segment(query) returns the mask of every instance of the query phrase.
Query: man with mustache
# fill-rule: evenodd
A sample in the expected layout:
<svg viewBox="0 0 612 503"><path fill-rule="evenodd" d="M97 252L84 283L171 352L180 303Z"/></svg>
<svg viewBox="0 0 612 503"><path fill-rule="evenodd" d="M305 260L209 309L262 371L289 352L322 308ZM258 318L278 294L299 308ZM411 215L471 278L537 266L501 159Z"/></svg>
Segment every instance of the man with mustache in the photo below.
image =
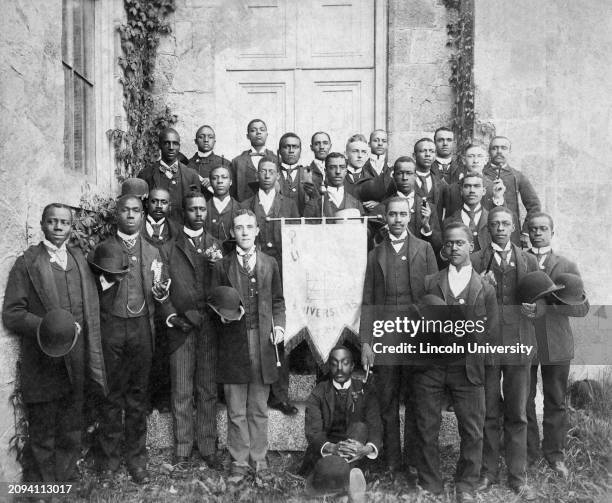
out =
<svg viewBox="0 0 612 503"><path fill-rule="evenodd" d="M305 433L308 445L300 471L301 475L308 475L326 456L335 456L343 458L351 464L363 459L376 459L382 444L382 427L375 389L352 377L354 365L352 354L347 347L339 345L330 351L329 362L331 379L318 384L309 397L306 404ZM354 485L366 486L360 469L350 477ZM355 484L357 478L361 479L362 484Z"/></svg>
<svg viewBox="0 0 612 503"><path fill-rule="evenodd" d="M528 178L522 173L509 165L511 150L511 142L506 136L496 136L491 139L489 146L489 154L490 162L483 170L483 176L495 184L492 203L496 206L503 206L509 209L512 213L516 226L511 238L512 242L524 248L529 246L529 237L527 227L527 221L530 214L541 211L541 204L536 192ZM519 197L528 214L521 228L520 223ZM502 198L499 193L503 194Z"/></svg>
<svg viewBox="0 0 612 503"><path fill-rule="evenodd" d="M188 461L195 443L202 458L211 469L219 469L220 465L216 455L216 405L217 393L215 377L216 338L206 306L213 263L222 258L222 243L203 230L207 212L205 197L196 191L186 194L183 203L185 222L182 232L173 240L165 245L161 251L163 261L167 265L171 281L169 301L162 307L167 325L168 352L170 356L171 402L175 441L175 465ZM194 425L194 384L196 393L196 416Z"/></svg>
<svg viewBox="0 0 612 503"><path fill-rule="evenodd" d="M316 187L321 187L325 180L325 160L331 149L332 145L330 137L328 133L320 131L313 134L311 140L310 148L314 155L314 159L311 163L310 166L312 173L313 182Z"/></svg>

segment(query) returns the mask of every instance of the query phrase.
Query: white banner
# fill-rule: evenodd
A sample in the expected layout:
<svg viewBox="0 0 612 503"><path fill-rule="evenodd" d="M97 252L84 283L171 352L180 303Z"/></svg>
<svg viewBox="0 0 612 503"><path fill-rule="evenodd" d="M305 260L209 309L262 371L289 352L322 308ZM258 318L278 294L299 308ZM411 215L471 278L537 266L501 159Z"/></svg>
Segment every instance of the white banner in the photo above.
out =
<svg viewBox="0 0 612 503"><path fill-rule="evenodd" d="M292 348L300 341L295 338L305 327L310 333L311 342L321 360L326 363L330 351L337 343L345 326L358 335L363 286L367 257L367 225L358 220L339 223L313 224L282 224L283 259L283 285L286 308L287 325L285 335L287 347Z"/></svg>

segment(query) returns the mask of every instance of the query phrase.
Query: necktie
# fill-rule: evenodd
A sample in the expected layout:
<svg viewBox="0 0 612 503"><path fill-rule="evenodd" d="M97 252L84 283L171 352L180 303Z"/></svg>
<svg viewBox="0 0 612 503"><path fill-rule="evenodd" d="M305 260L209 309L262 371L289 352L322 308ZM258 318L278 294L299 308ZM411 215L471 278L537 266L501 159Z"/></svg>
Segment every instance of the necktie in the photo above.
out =
<svg viewBox="0 0 612 503"><path fill-rule="evenodd" d="M243 266L243 267L249 275L250 273L251 275L252 269L250 262L251 258L254 254L250 252L242 256Z"/></svg>
<svg viewBox="0 0 612 503"><path fill-rule="evenodd" d="M476 212L472 210L465 210L469 217L469 228L474 236L477 232L477 228L475 220L475 216Z"/></svg>
<svg viewBox="0 0 612 503"><path fill-rule="evenodd" d="M168 167L161 165L160 164L160 169L164 174L168 175L173 176L177 173L178 169L178 165L174 164L173 165Z"/></svg>
<svg viewBox="0 0 612 503"><path fill-rule="evenodd" d="M507 250L505 251L496 251L496 252L501 259L501 264L502 268L505 268L507 265L507 258L510 251L511 250Z"/></svg>
<svg viewBox="0 0 612 503"><path fill-rule="evenodd" d="M151 225L153 229L153 233L152 238L157 240L160 239L161 231L161 229L163 225L163 223L151 223L150 221L150 225Z"/></svg>
<svg viewBox="0 0 612 503"><path fill-rule="evenodd" d="M399 244L403 244L405 241L405 239L399 239L393 240L392 238L391 243L394 245Z"/></svg>
<svg viewBox="0 0 612 503"><path fill-rule="evenodd" d="M122 240L127 249L130 250L135 246L136 242L137 236L134 237L129 239L123 239L122 237Z"/></svg>
<svg viewBox="0 0 612 503"><path fill-rule="evenodd" d="M547 252L541 253L540 254L539 250L535 253L539 264L539 268L541 269L545 269L545 263L547 256Z"/></svg>
<svg viewBox="0 0 612 503"><path fill-rule="evenodd" d="M419 175L417 174L418 179L421 181L421 186L422 190L425 194L429 193L429 190L427 184L428 175Z"/></svg>
<svg viewBox="0 0 612 503"><path fill-rule="evenodd" d="M195 248L198 249L200 248L201 240L201 235L197 236L195 236L191 237L191 239Z"/></svg>

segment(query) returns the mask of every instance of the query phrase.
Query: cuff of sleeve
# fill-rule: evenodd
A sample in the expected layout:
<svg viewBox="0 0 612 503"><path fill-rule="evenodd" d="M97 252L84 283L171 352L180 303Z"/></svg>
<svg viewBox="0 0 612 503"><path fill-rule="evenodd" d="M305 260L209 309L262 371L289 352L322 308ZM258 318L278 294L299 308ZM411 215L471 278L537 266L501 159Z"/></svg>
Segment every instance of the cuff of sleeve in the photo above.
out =
<svg viewBox="0 0 612 503"><path fill-rule="evenodd" d="M102 275L99 277L101 286L103 291L105 291L107 290L114 285L115 282L108 282L104 276Z"/></svg>
<svg viewBox="0 0 612 503"><path fill-rule="evenodd" d="M371 453L365 456L369 459L376 459L378 456L378 450L376 446L372 443L371 442L367 442L366 445L372 447L374 452Z"/></svg>
<svg viewBox="0 0 612 503"><path fill-rule="evenodd" d="M495 204L497 206L503 206L505 201L503 197L497 198L493 197L492 200L494 205Z"/></svg>
<svg viewBox="0 0 612 503"><path fill-rule="evenodd" d="M174 325L170 324L170 320L177 315L176 313L172 313L167 317L165 322L167 327L168 327L172 328L173 326Z"/></svg>
<svg viewBox="0 0 612 503"><path fill-rule="evenodd" d="M159 298L158 298L154 296L154 298L156 301L161 303L168 299L169 295L169 290L163 297Z"/></svg>
<svg viewBox="0 0 612 503"><path fill-rule="evenodd" d="M332 454L324 451L324 450L329 443L330 445L330 442L325 442L322 446L320 452L320 453L322 457L330 456Z"/></svg>
<svg viewBox="0 0 612 503"><path fill-rule="evenodd" d="M430 231L428 232L423 231L423 228L421 228L421 234L424 236L431 236L433 231L430 228Z"/></svg>
<svg viewBox="0 0 612 503"><path fill-rule="evenodd" d="M276 326L273 328L277 329L281 330L284 335L285 331L284 327L280 326Z"/></svg>

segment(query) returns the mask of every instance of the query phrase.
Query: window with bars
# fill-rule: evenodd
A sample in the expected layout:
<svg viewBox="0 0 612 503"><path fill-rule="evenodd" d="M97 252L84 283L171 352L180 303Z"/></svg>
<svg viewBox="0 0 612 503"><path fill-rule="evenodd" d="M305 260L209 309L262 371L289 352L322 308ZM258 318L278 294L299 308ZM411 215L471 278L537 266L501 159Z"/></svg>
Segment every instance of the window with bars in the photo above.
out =
<svg viewBox="0 0 612 503"><path fill-rule="evenodd" d="M63 0L62 59L64 72L65 94L64 159L66 168L78 173L90 175L94 173L95 151L95 112L94 89L94 0Z"/></svg>

